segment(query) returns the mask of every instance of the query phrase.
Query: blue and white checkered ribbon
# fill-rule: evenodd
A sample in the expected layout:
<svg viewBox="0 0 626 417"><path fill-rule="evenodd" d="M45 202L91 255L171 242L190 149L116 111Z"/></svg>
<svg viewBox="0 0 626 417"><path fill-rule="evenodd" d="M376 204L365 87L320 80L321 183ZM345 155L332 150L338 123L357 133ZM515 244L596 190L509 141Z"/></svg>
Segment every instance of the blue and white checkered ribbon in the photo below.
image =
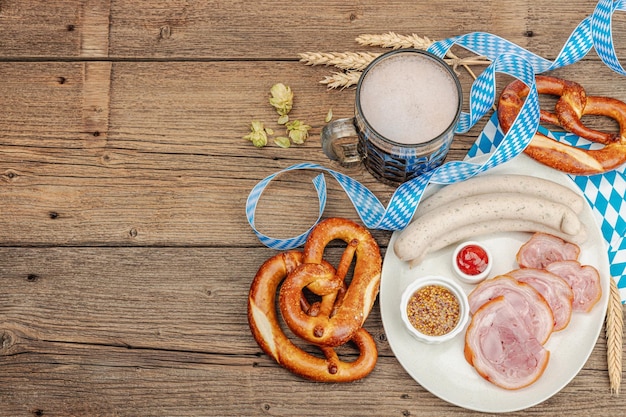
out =
<svg viewBox="0 0 626 417"><path fill-rule="evenodd" d="M517 118L506 135L497 135L498 129L493 124L493 117L487 125L469 154L488 153L488 157L484 163L478 164L466 161L455 161L449 162L399 186L385 207L371 191L357 181L343 174L316 164L303 163L292 166L269 176L257 184L249 194L246 205L246 216L252 228L262 243L271 248L282 250L298 247L303 244L310 230L296 237L283 239L269 237L256 229L254 220L257 203L266 186L278 175L289 171L306 169L323 171L313 181L319 197L319 221L324 210L326 198L325 172L333 176L344 189L365 226L372 229L401 230L409 223L428 184L449 184L462 181L510 160L523 151L539 128L539 102L534 78L537 74L575 63L581 59L593 48L605 64L615 72L626 75L615 53L612 36L612 16L617 11L626 11L626 0L600 0L592 14L581 22L572 33L554 61L547 60L519 46L492 34L479 32L454 37L434 43L428 50L442 58L452 46L457 45L475 53L489 58L492 62L480 75L472 85L469 98L469 112L463 112L456 129L457 134L467 132L491 109L496 99L496 73L500 72L515 77L529 86L530 92ZM626 288L626 243L622 238L624 231L626 203L622 206L626 189L624 169L605 174L588 177L574 177L575 181L586 194L599 219L605 237L611 248L609 256L614 276L621 277L618 282ZM590 190L600 190L600 184L608 184L612 191L597 192L596 195L604 195L608 192L607 203L600 204L600 198L590 198Z"/></svg>

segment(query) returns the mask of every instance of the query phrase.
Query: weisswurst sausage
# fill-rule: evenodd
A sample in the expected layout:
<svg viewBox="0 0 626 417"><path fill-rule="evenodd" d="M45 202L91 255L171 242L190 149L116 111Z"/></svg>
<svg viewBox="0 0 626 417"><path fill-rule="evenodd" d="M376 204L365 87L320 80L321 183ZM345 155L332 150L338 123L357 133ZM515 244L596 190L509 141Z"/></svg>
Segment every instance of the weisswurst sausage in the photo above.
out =
<svg viewBox="0 0 626 417"><path fill-rule="evenodd" d="M414 216L418 217L433 209L441 207L457 199L479 194L498 193L520 193L543 198L566 205L579 214L584 206L584 200L582 196L573 190L561 184L545 179L526 175L506 174L493 174L473 177L465 181L448 185L438 191L420 203Z"/></svg>
<svg viewBox="0 0 626 417"><path fill-rule="evenodd" d="M569 235L576 235L584 228L576 213L569 206L539 197L518 193L491 193L470 196L455 200L437 209L418 217L401 232L394 245L394 250L399 259L419 263L430 250L431 245L445 235L452 233L472 223L483 223L504 220L523 220L543 225Z"/></svg>

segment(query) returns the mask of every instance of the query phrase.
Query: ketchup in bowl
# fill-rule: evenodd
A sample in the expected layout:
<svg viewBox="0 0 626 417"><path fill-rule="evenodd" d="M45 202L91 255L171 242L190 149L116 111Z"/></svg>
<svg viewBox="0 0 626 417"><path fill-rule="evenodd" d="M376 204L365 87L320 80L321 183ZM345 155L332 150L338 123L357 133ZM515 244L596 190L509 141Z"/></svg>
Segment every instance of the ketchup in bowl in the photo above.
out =
<svg viewBox="0 0 626 417"><path fill-rule="evenodd" d="M456 261L459 268L462 272L468 275L478 275L487 269L489 258L487 252L480 246L474 244L470 244L462 247L458 254L457 253Z"/></svg>
<svg viewBox="0 0 626 417"><path fill-rule="evenodd" d="M454 270L462 281L467 283L474 284L478 283L485 279L489 273L491 268L492 262L491 256L488 249L480 243L471 241L472 242L465 242L457 246L452 259Z"/></svg>

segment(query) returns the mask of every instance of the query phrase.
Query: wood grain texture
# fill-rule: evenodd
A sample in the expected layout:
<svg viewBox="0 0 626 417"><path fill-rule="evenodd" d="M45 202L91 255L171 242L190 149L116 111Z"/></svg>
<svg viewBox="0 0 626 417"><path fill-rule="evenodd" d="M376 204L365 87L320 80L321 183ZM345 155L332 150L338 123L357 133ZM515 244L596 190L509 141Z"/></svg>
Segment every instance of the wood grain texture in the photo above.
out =
<svg viewBox="0 0 626 417"><path fill-rule="evenodd" d="M115 58L201 59L295 59L298 52L310 50L352 50L356 46L353 39L360 34L393 31L400 33L415 33L437 40L458 34L485 30L506 38L543 56L553 58L577 24L593 11L596 3L585 0L561 1L490 1L460 3L453 0L440 0L428 3L398 0L381 3L374 1L351 2L318 0L307 2L306 7L297 2L274 3L212 0L201 2L191 2L187 0L160 1L30 0L3 0L0 4L0 57L53 57L108 56ZM626 19L617 15L614 24L617 34L626 30ZM626 43L617 39L618 53L626 51Z"/></svg>
<svg viewBox="0 0 626 417"><path fill-rule="evenodd" d="M354 40L360 34L394 31L439 39L477 30L498 34L548 58L554 58L574 27L593 10L595 3L583 0L458 2L451 0L423 2L391 0L283 2L185 1L0 0L0 309L0 415L15 416L174 416L279 416L366 415L399 416L481 415L449 404L426 391L401 368L386 339L377 303L366 323L380 350L378 367L367 379L351 384L315 384L291 375L263 354L250 334L245 313L249 285L260 264L275 252L261 245L245 219L244 206L249 192L260 179L297 162L315 162L346 173L369 187L385 205L395 189L377 182L361 167L347 169L327 160L321 150L319 135L329 108L336 118L353 116L355 90L330 91L318 82L332 69L299 64L298 52L360 50ZM579 375L556 396L518 415L612 416L626 407L624 396L610 396L605 338L603 334ZM296 172L278 177L266 190L257 209L256 226L265 233L279 238L305 232L317 220L317 201L311 181L316 172ZM303 146L254 148L244 137L252 120L261 120L278 132L277 115L268 103L269 89L276 81L290 85L296 96L291 116L312 125L311 136ZM626 82L607 69L593 51L581 62L553 73L580 82L590 95L608 95L626 101ZM328 177L328 202L324 215L358 219L357 213L339 185ZM461 160L484 126L484 119L466 134L456 136L448 160ZM620 14L613 19L618 56L626 56L626 18ZM584 123L599 129L616 129L612 120L589 116ZM391 232L372 231L385 254ZM339 259L341 245L333 244L326 254L331 262ZM471 77L461 72L466 108ZM512 79L498 74L498 90ZM348 359L356 354L350 346L340 352Z"/></svg>

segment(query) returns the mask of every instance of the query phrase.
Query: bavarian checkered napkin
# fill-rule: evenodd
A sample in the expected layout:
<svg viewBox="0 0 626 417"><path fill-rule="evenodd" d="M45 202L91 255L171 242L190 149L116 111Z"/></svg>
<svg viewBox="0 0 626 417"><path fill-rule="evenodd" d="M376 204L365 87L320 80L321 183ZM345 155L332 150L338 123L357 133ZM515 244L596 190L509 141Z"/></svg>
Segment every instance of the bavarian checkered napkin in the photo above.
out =
<svg viewBox="0 0 626 417"><path fill-rule="evenodd" d="M358 182L347 176L319 165L305 163L292 166L265 178L252 189L246 202L246 215L249 223L261 242L269 247L281 250L298 247L305 242L308 231L294 238L278 239L267 236L255 228L254 217L257 203L267 184L278 175L291 170L310 169L324 171L313 180L319 199L319 220L324 210L326 198L326 186L323 172L327 172L335 178L343 188L352 202L365 226L372 229L401 230L409 223L425 190L429 183L448 184L464 180L510 160L523 151L539 128L539 104L534 78L537 74L577 62L594 48L604 63L616 72L626 75L615 54L612 37L612 17L615 11L626 11L626 0L600 0L592 14L581 22L572 33L554 61L549 61L506 40L488 33L472 33L440 41L432 45L429 51L442 58L453 45L459 45L479 55L487 56L492 62L474 82L470 92L469 113L463 113L456 129L457 133L466 132L491 109L495 101L495 76L497 72L508 74L519 79L530 87L530 92L517 118L506 135L494 135L498 130L491 123L486 127L472 151L474 155L479 152L490 154L483 164L462 161L449 162L419 177L400 185L391 198L386 208L371 191ZM622 277L626 268L625 245L621 237L624 231L624 218L620 212L624 198L624 172L619 170L600 176L574 178L576 182L583 189L601 222L604 235L611 247L610 259L615 277ZM626 278L618 278L621 284L626 287ZM593 189L597 190L596 197L590 198Z"/></svg>

